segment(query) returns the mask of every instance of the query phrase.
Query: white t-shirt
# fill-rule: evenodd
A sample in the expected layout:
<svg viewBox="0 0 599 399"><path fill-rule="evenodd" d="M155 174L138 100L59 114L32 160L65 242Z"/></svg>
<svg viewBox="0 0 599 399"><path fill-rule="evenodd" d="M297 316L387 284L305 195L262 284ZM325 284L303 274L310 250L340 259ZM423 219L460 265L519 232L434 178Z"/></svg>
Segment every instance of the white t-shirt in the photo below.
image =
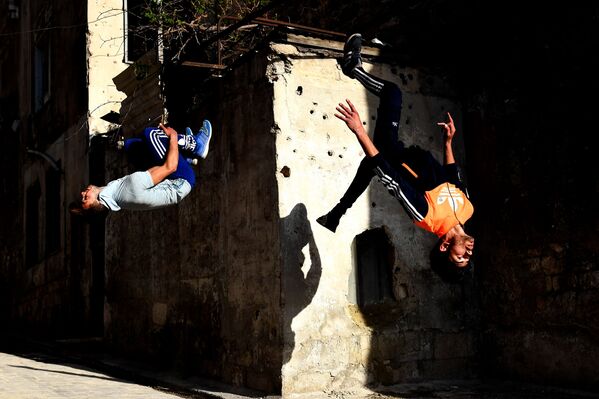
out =
<svg viewBox="0 0 599 399"><path fill-rule="evenodd" d="M146 210L159 208L179 203L191 190L191 185L186 180L181 178L173 179L166 179L159 183L154 185L150 174L147 170L142 172L137 172L109 182L106 186L101 189L98 199L98 201L112 211L118 211L122 209L135 210Z"/></svg>

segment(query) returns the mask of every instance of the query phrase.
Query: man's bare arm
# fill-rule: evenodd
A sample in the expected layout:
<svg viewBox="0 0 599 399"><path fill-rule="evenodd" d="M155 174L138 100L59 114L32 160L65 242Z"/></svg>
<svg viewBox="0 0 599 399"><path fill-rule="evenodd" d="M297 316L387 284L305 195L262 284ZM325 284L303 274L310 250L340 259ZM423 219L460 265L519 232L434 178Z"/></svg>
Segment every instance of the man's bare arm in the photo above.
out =
<svg viewBox="0 0 599 399"><path fill-rule="evenodd" d="M442 126L445 131L444 158L444 164L446 165L455 163L455 160L452 147L452 141L456 131L455 127L454 122L449 112L448 113L448 122L442 122L436 124Z"/></svg>
<svg viewBox="0 0 599 399"><path fill-rule="evenodd" d="M166 177L175 172L178 166L179 155L178 150L178 142L177 144L178 137L177 132L173 128L165 127L162 123L159 126L169 138L169 147L166 156L165 161L163 165L153 167L148 170L151 176L153 184L155 185L163 181Z"/></svg>
<svg viewBox="0 0 599 399"><path fill-rule="evenodd" d="M361 121L359 114L349 99L346 99L348 105L341 103L335 108L339 113L334 115L339 119L345 122L349 129L355 134L358 141L365 153L369 157L373 157L379 153L378 149L375 146L366 132Z"/></svg>

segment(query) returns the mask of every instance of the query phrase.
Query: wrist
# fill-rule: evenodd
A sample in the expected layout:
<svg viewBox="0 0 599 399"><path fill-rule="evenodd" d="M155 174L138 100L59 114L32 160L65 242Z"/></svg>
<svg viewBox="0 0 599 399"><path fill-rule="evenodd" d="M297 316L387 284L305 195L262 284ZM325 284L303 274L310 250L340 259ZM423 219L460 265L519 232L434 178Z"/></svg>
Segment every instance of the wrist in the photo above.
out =
<svg viewBox="0 0 599 399"><path fill-rule="evenodd" d="M353 129L354 134L359 135L367 135L366 131L365 130L362 126L359 126L359 127L354 130Z"/></svg>

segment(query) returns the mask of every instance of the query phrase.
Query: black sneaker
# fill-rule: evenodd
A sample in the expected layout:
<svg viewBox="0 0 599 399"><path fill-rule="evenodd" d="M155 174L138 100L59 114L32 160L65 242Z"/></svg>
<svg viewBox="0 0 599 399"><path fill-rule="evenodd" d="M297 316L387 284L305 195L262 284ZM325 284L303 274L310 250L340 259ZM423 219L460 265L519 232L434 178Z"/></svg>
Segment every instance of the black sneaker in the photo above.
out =
<svg viewBox="0 0 599 399"><path fill-rule="evenodd" d="M340 217L335 216L337 215L333 215L330 213L327 214L322 216L316 219L317 222L321 225L329 230L334 233L340 221Z"/></svg>
<svg viewBox="0 0 599 399"><path fill-rule="evenodd" d="M344 53L342 63L342 70L345 75L351 78L355 78L353 72L356 67L361 67L362 63L361 58L361 52L362 46L361 44L363 39L360 33L354 33L349 37L345 43L344 48Z"/></svg>

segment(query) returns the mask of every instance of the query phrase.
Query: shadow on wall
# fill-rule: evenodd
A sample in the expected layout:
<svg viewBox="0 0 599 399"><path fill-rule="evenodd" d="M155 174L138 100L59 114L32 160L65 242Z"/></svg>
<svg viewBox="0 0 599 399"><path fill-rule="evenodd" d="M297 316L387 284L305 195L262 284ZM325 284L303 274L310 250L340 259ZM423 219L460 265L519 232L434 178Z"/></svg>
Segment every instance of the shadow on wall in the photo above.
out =
<svg viewBox="0 0 599 399"><path fill-rule="evenodd" d="M281 219L281 226L282 232L285 237L282 241L283 276L284 292L283 302L285 310L283 332L284 336L283 365L289 361L295 345L294 333L291 327L291 323L298 314L311 303L320 283L322 268L319 252L315 242L311 226L307 216L306 206L302 203L297 203L288 216Z"/></svg>

